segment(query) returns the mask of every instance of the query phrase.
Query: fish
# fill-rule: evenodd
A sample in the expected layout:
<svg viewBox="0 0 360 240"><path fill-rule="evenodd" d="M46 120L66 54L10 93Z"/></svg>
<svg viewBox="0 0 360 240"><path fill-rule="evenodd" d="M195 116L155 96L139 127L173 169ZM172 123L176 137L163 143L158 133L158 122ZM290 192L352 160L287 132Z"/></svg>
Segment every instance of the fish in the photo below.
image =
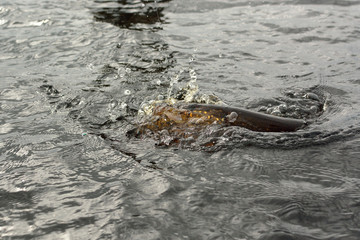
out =
<svg viewBox="0 0 360 240"><path fill-rule="evenodd" d="M224 105L193 103L183 103L179 104L160 104L155 106L150 116L144 119L137 129L132 131L137 136L146 134L147 132L158 133L165 130L170 134L184 137L188 137L192 135L197 135L200 130L210 125L219 125L223 127L232 126L237 126L258 132L294 132L307 126L308 122L302 119L297 119L280 117L236 107L232 107Z"/></svg>

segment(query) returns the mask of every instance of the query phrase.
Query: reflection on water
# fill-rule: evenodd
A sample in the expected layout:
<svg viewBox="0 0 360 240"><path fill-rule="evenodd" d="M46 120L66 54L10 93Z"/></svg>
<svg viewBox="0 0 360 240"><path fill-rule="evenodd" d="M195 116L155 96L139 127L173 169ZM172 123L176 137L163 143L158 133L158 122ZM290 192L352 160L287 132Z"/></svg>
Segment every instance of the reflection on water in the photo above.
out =
<svg viewBox="0 0 360 240"><path fill-rule="evenodd" d="M140 71L146 73L163 72L172 67L175 62L174 56L174 52L169 51L169 46L162 36L156 32L162 28L162 24L165 24L166 18L163 12L169 1L165 1L95 1L95 4L90 7L92 13L96 21L110 23L121 28L120 37L112 39L117 42L116 47L113 51L113 60L111 65L106 65L103 69L104 74L98 77L97 81L99 86L103 85L103 80L113 76L123 77L132 70L136 72ZM130 30L142 30L140 31L128 31Z"/></svg>
<svg viewBox="0 0 360 240"><path fill-rule="evenodd" d="M165 21L163 12L165 7L161 7L161 3L169 2L171 0L155 1L157 0L149 1L136 1L118 0L116 1L96 1L94 2L99 3L99 7L92 9L92 12L96 21L101 21L109 23L122 28L133 29L140 29L142 28L136 25L140 24L147 24L164 23Z"/></svg>
<svg viewBox="0 0 360 240"><path fill-rule="evenodd" d="M359 119L360 115L359 44L359 0L317 1L300 0L296 1L199 0L167 1L67 1L43 0L35 1L5 0L0 3L0 68L1 72L0 97L0 239L240 239L253 240L296 239L357 240L359 235L360 213ZM139 109L154 101L161 101L169 97L192 101L199 98L201 102L222 100L227 105L275 115L309 120L312 124L296 132L286 133L255 132L236 126L221 128L207 127L197 130L197 140L186 139L178 145L166 146L169 135L163 132L158 137L128 138L125 134L136 126ZM199 91L189 98L182 89L187 86Z"/></svg>

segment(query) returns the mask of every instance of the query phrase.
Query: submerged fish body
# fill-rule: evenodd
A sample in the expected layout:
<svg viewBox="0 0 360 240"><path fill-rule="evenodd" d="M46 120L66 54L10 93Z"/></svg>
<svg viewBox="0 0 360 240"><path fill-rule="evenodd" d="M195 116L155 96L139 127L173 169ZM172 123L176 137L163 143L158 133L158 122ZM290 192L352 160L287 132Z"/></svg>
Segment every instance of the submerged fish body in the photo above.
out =
<svg viewBox="0 0 360 240"><path fill-rule="evenodd" d="M237 126L246 128L253 131L264 132L292 132L301 129L307 124L304 120L285 118L252 111L244 109L220 105L202 104L177 104L173 105L165 104L161 104L154 107L151 115L144 120L135 131L137 136L145 134L147 132L158 133L165 130L170 134L184 137L195 136L199 135L199 131L209 125L232 126Z"/></svg>

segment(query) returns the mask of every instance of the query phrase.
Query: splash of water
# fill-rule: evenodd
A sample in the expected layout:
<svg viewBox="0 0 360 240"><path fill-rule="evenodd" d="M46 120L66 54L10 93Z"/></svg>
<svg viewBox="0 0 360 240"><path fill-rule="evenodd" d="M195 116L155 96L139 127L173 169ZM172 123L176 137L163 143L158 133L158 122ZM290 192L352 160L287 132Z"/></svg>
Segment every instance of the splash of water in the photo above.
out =
<svg viewBox="0 0 360 240"><path fill-rule="evenodd" d="M187 103L198 103L217 104L222 103L220 99L217 96L205 94L199 94L199 87L197 83L197 76L196 72L193 68L189 68L189 80L184 87L179 87L179 81L180 77L186 70L182 69L175 75L170 78L169 88L167 90L166 96L162 95L158 95L156 98L149 101L144 101L140 106L138 113L139 116L147 116L152 114L155 106L160 104L164 104L173 105L180 102Z"/></svg>

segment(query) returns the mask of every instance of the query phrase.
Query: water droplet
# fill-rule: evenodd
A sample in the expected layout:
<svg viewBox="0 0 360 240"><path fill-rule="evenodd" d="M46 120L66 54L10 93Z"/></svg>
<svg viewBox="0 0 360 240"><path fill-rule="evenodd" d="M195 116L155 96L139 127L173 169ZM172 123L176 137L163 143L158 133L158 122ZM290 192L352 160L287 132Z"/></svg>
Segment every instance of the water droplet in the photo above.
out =
<svg viewBox="0 0 360 240"><path fill-rule="evenodd" d="M232 123L236 121L238 116L239 115L235 112L231 112L230 114L226 116L226 117L230 123Z"/></svg>
<svg viewBox="0 0 360 240"><path fill-rule="evenodd" d="M120 68L119 68L117 72L119 77L122 78L125 76L124 69Z"/></svg>
<svg viewBox="0 0 360 240"><path fill-rule="evenodd" d="M2 19L0 19L0 25L3 25L8 22L8 20Z"/></svg>
<svg viewBox="0 0 360 240"><path fill-rule="evenodd" d="M287 110L287 106L285 104L281 104L281 106L280 104L278 108L280 112L284 114L284 112L285 114Z"/></svg>
<svg viewBox="0 0 360 240"><path fill-rule="evenodd" d="M314 114L318 111L318 107L316 106L311 106L309 110L310 110L310 112Z"/></svg>
<svg viewBox="0 0 360 240"><path fill-rule="evenodd" d="M125 71L125 72L129 74L130 72L131 74L131 69L130 68L126 68Z"/></svg>
<svg viewBox="0 0 360 240"><path fill-rule="evenodd" d="M121 110L122 109L125 109L127 106L128 105L124 102L123 101L120 105Z"/></svg>
<svg viewBox="0 0 360 240"><path fill-rule="evenodd" d="M112 109L116 107L117 106L117 102L116 101L112 101L109 105L110 109Z"/></svg>
<svg viewBox="0 0 360 240"><path fill-rule="evenodd" d="M86 66L87 68L88 69L92 71L94 69L94 65L91 63L90 63Z"/></svg>
<svg viewBox="0 0 360 240"><path fill-rule="evenodd" d="M131 93L131 91L127 89L124 91L125 96L126 95L130 95Z"/></svg>
<svg viewBox="0 0 360 240"><path fill-rule="evenodd" d="M157 96L157 98L160 102L161 101L165 100L165 96L161 95Z"/></svg>
<svg viewBox="0 0 360 240"><path fill-rule="evenodd" d="M194 90L197 89L197 85L190 82L188 85L188 86L190 90Z"/></svg>

